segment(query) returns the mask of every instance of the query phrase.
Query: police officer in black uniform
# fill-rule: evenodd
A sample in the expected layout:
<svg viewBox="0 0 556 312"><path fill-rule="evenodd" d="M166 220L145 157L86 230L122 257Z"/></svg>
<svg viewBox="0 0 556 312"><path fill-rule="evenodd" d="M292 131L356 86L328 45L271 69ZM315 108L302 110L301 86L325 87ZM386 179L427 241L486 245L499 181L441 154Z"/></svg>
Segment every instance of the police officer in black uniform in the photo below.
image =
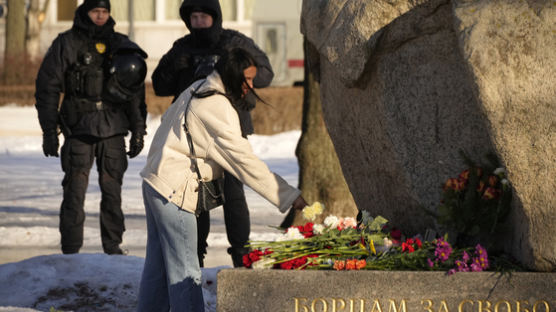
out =
<svg viewBox="0 0 556 312"><path fill-rule="evenodd" d="M222 14L220 5L218 0L185 0L180 7L180 16L191 33L174 42L173 47L163 56L153 74L152 79L155 94L159 96L172 96L176 98L195 81L205 77L211 73L215 64L225 51L238 46L248 51L254 58L257 64L257 74L253 84L255 88L262 88L268 86L272 80L274 75L268 57L256 45L251 39L236 31L222 28ZM245 247L249 239L250 229L249 213L242 184L239 180L229 173L225 173L224 193L226 201L224 205L224 214L227 234L231 247L227 250L231 255L235 267L242 266L242 256L248 251ZM250 92L243 101L233 103L240 119L242 133L244 137L253 133L253 127L250 112L256 105L256 97ZM207 239L210 229L210 213L203 213L198 218L198 253L200 265L203 266L203 261L207 246Z"/></svg>
<svg viewBox="0 0 556 312"><path fill-rule="evenodd" d="M114 31L115 22L110 16L110 2L106 0L86 0L76 10L73 27L69 30L58 35L49 49L41 65L36 81L36 106L41 127L43 131L43 151L45 155L58 157L59 140L58 135L61 129L65 139L61 151L61 165L65 175L63 181L63 200L61 205L59 229L61 234L61 247L64 254L78 253L82 246L85 215L83 206L91 168L95 159L99 177L99 184L102 194L100 209L100 225L103 250L108 254L123 254L120 246L125 229L123 213L121 207L121 187L124 173L127 167L125 136L131 131L128 156L132 158L138 155L143 147L143 137L146 132L146 113L144 80L146 73L145 59L147 55L143 50L124 35ZM59 101L61 92L64 96L60 108Z"/></svg>

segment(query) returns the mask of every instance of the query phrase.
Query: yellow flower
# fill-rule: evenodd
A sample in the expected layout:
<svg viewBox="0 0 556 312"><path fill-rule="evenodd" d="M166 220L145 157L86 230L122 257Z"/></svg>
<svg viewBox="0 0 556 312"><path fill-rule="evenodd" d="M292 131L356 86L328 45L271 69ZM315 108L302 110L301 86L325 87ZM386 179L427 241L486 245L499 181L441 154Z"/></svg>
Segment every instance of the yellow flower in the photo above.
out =
<svg viewBox="0 0 556 312"><path fill-rule="evenodd" d="M376 255L376 251L373 240L370 240L369 246L371 251L374 254L372 255Z"/></svg>
<svg viewBox="0 0 556 312"><path fill-rule="evenodd" d="M307 220L313 221L318 215L322 214L323 210L323 205L319 202L315 202L311 205L305 207L302 212L303 212L303 217Z"/></svg>

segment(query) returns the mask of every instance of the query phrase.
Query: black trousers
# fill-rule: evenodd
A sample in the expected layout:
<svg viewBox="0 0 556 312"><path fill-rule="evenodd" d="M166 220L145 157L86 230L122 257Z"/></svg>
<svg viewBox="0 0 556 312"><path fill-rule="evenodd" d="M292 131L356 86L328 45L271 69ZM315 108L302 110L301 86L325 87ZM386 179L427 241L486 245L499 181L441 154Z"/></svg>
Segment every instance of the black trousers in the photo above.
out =
<svg viewBox="0 0 556 312"><path fill-rule="evenodd" d="M89 174L95 158L99 177L98 182L101 190L100 219L101 238L104 252L111 253L121 244L123 232L125 231L124 216L121 207L121 188L124 174L128 165L126 155L124 136L120 135L103 139L87 136L70 137L65 140L61 153L61 160L62 168L65 174L62 184L63 188L63 200L61 205L59 231L60 229L62 250L65 253L74 253L79 251L83 244L83 234L85 217L84 202L89 179Z"/></svg>
<svg viewBox="0 0 556 312"><path fill-rule="evenodd" d="M250 220L248 207L246 201L242 182L234 176L225 171L224 188L225 204L223 205L224 213L224 218L226 229L227 237L231 247L228 251L231 255L235 267L240 266L241 262L241 257L247 249L243 247L248 243L250 232ZM199 215L197 219L198 241L198 251L199 263L203 266L204 260L204 256L207 252L207 240L210 229L210 213L207 212Z"/></svg>

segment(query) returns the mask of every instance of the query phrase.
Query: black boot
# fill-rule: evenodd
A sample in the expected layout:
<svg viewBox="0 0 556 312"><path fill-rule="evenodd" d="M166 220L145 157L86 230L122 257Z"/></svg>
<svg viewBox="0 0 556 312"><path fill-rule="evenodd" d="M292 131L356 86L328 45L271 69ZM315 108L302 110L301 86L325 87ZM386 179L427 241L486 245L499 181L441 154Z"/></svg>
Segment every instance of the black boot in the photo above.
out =
<svg viewBox="0 0 556 312"><path fill-rule="evenodd" d="M126 255L128 254L128 250L126 249L122 250L119 246L114 246L116 247L104 248L104 252L109 255Z"/></svg>
<svg viewBox="0 0 556 312"><path fill-rule="evenodd" d="M244 267L243 260L243 256L249 253L249 248L242 247L238 248L234 247L231 247L227 249L227 251L231 256L234 268Z"/></svg>
<svg viewBox="0 0 556 312"><path fill-rule="evenodd" d="M62 246L62 253L65 254L75 254L79 252L81 246Z"/></svg>

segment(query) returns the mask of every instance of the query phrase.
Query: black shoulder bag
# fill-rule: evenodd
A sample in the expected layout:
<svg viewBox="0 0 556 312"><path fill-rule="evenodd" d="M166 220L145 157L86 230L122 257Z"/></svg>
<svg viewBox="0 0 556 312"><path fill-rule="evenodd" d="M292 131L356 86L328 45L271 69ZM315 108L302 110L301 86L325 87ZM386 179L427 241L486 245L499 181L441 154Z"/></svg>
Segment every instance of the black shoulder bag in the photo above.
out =
<svg viewBox="0 0 556 312"><path fill-rule="evenodd" d="M206 182L202 179L198 166L195 152L191 136L185 120L186 116L184 116L184 125L183 125L187 138L192 157L191 156L191 161L197 173L199 184L198 189L198 200L196 208L195 215L198 216L201 214L224 204L225 200L223 189L223 178L213 180Z"/></svg>

